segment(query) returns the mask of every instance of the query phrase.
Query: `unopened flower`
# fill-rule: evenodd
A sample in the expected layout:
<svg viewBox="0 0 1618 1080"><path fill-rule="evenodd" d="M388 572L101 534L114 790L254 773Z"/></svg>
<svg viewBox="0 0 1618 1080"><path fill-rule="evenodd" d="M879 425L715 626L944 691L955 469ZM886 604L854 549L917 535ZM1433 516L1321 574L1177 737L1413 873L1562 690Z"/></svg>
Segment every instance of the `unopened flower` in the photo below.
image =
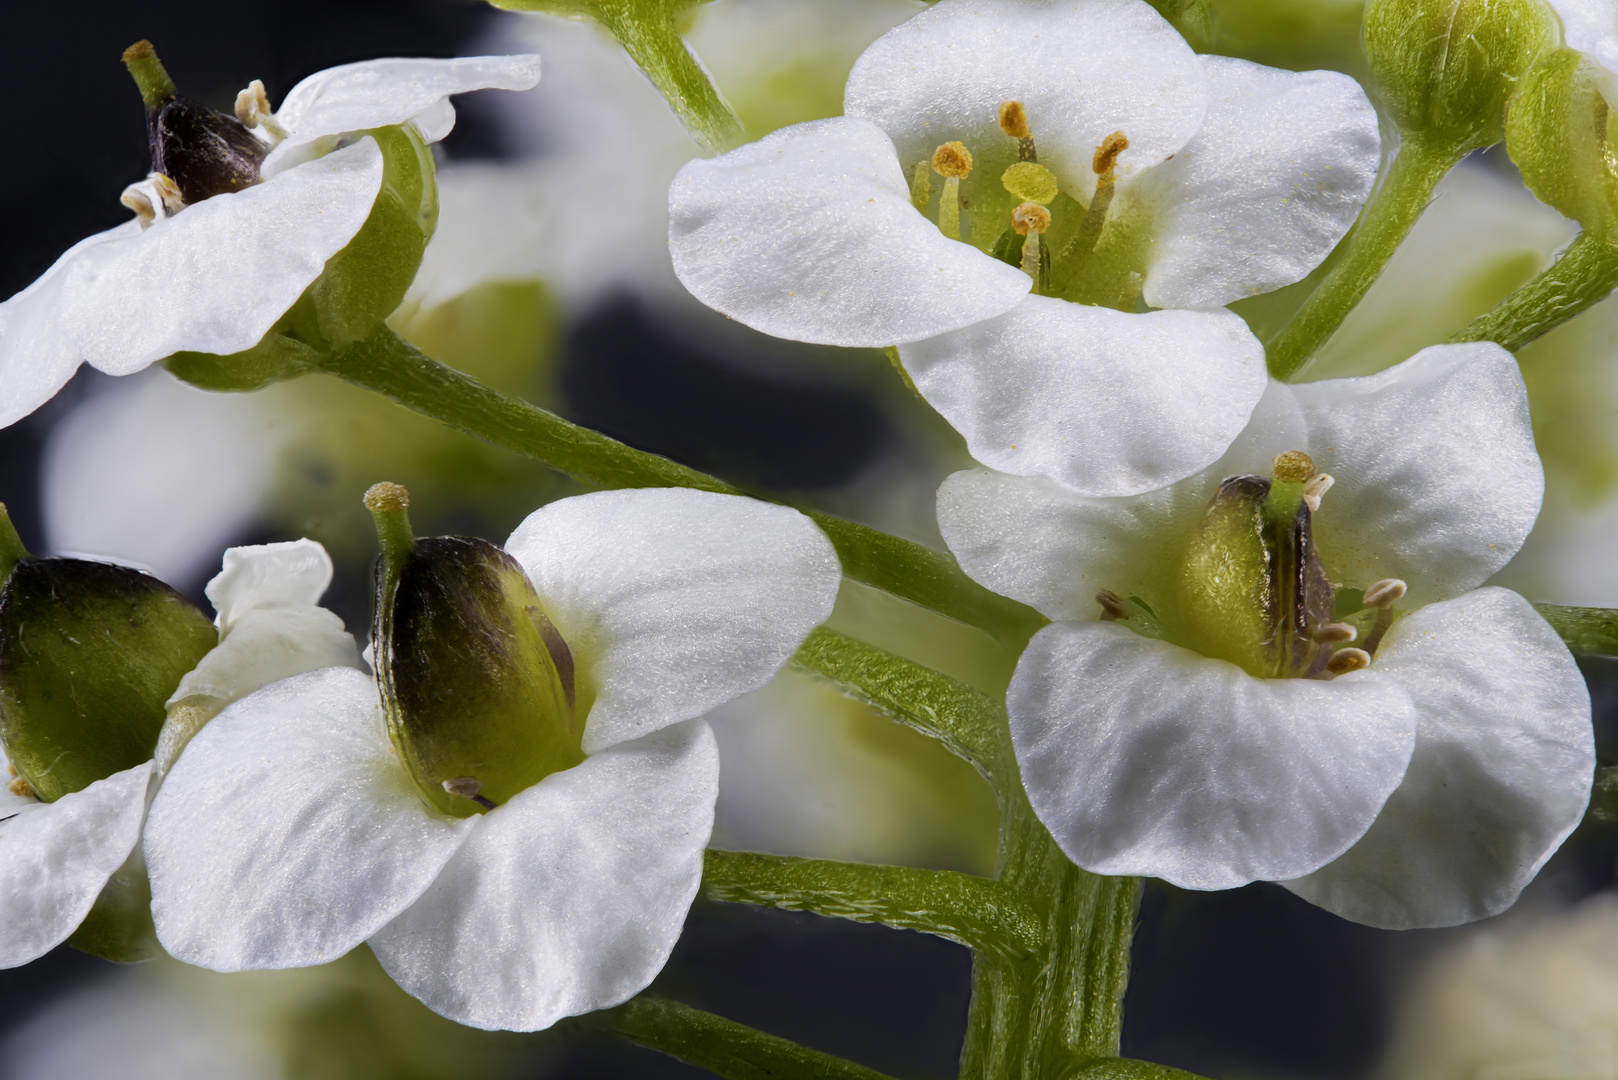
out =
<svg viewBox="0 0 1618 1080"><path fill-rule="evenodd" d="M376 60L329 69L299 83L272 114L259 83L244 91L237 118L215 113L178 96L146 42L125 54L147 102L155 173L125 193L136 219L78 243L28 288L0 305L0 427L12 423L52 397L83 362L114 375L129 374L177 353L238 354L259 344L386 202L390 215L375 228L415 228L424 247L435 211L428 144L444 137L454 123L449 95L486 87L524 89L538 81L537 58L527 56L437 60ZM350 310L373 296L315 297L314 331L334 340L364 328L344 323L388 314ZM203 153L197 146L229 146L229 155Z"/></svg>
<svg viewBox="0 0 1618 1080"><path fill-rule="evenodd" d="M699 883L717 789L717 751L702 713L767 682L832 606L841 573L831 545L802 514L746 499L687 490L613 491L565 499L533 513L500 549L463 538L409 541L399 491L372 490L387 555L378 595L377 683L345 670L316 672L270 686L229 709L195 737L155 802L146 838L159 940L177 958L217 970L308 966L337 958L366 940L397 983L435 1010L472 1027L537 1030L566 1016L619 1003L646 986L669 956Z"/></svg>
<svg viewBox="0 0 1618 1080"><path fill-rule="evenodd" d="M1211 311L1142 318L1136 305L1204 310L1299 280L1319 263L1351 224L1370 189L1380 156L1375 114L1354 80L1329 72L1292 73L1229 58L1201 57L1143 0L945 0L879 38L857 62L845 89L845 117L794 125L716 159L688 164L672 185L670 242L676 273L698 299L756 329L785 338L848 346L895 345L919 392L965 434L974 457L1004 472L1049 476L1084 495L1129 495L1182 478L1214 461L1240 429L1264 387L1256 349L1230 315Z"/></svg>
<svg viewBox="0 0 1618 1080"><path fill-rule="evenodd" d="M1295 385L1272 383L1247 430L1217 464L1184 482L1139 497L1092 500L1045 482L980 471L955 474L939 492L940 525L951 548L972 576L1056 620L1029 643L1008 691L1012 735L1031 803L1075 862L1098 873L1154 875L1188 888L1219 889L1270 879L1349 919L1385 927L1449 925L1502 911L1580 820L1594 772L1589 699L1579 672L1554 630L1515 592L1476 588L1520 547L1538 511L1543 484L1519 370L1505 351L1487 344L1434 347L1377 376Z"/></svg>
<svg viewBox="0 0 1618 1080"><path fill-rule="evenodd" d="M222 572L209 583L206 593L218 612L216 642L182 678L165 705L160 695L152 706L161 729L141 724L127 707L116 715L80 717L79 726L117 723L87 749L75 746L73 716L54 715L54 731L39 730L44 718L21 732L28 679L39 675L19 670L13 641L0 646L6 655L7 739L14 746L7 764L18 778L0 798L0 918L0 967L26 964L76 933L97 908L106 910L83 945L120 959L137 958L125 919L144 919L144 871L135 852L151 791L191 735L226 703L268 682L332 664L357 664L357 650L337 617L315 605L331 577L331 564L319 545L308 541L228 549ZM133 684L167 657L99 657L130 666L111 672L74 672L71 700L83 700L91 711L110 710L116 703L97 679ZM101 771L90 756L109 753L118 739L136 742L149 760L84 784L69 771ZM38 664L48 664L57 646L38 621L11 611L9 595L5 636L27 634ZM156 580L114 566L103 572L134 583L159 600L169 591ZM110 624L99 632L128 648L132 632ZM58 585L55 602L83 607L87 600ZM187 624L186 641L197 641L208 624L198 612L200 630ZM184 655L178 640L142 638L147 645L165 645ZM70 560L33 560L40 564L95 566ZM142 623L156 621L147 604L138 612ZM43 768L36 763L43 751L58 755ZM23 574L62 572L26 569ZM167 606L185 603L175 595Z"/></svg>

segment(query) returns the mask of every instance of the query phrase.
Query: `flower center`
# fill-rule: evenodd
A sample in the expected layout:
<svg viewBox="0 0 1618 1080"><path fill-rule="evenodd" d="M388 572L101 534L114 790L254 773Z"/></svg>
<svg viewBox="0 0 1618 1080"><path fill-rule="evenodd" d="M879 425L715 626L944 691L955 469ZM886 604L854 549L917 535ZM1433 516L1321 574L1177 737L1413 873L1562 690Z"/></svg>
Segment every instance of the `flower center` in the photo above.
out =
<svg viewBox="0 0 1618 1080"><path fill-rule="evenodd" d="M1224 480L1186 544L1173 578L1173 601L1161 615L1144 600L1103 590L1096 597L1104 621L1123 621L1142 634L1166 638L1209 657L1226 660L1261 678L1329 678L1367 667L1394 618L1392 605L1407 592L1404 581L1382 579L1361 591L1332 584L1313 541L1313 518L1334 478L1318 471L1307 453L1292 450L1275 458L1270 479L1247 474ZM1364 637L1363 647L1350 644Z"/></svg>
<svg viewBox="0 0 1618 1080"><path fill-rule="evenodd" d="M270 111L260 82L237 98L238 116L245 110L253 123L208 108L180 95L150 42L142 40L125 51L123 59L145 103L152 171L147 181L127 188L121 201L148 222L173 214L187 206L220 194L242 190L260 182L259 169L272 144L254 135L248 128L262 124ZM264 126L270 140L279 128ZM262 100L262 116L257 109Z"/></svg>
<svg viewBox="0 0 1618 1080"><path fill-rule="evenodd" d="M996 117L1001 133L1016 141L1016 158L1002 169L998 163L1007 159L1009 147L969 147L959 140L939 144L930 160L916 163L909 174L912 203L926 215L933 204L933 174L944 178L937 197L936 222L946 237L967 242L1028 273L1038 294L1107 303L1132 310L1140 291L1140 274L1114 274L1123 284L1109 282L1098 291L1083 284L1088 277L1108 276L1104 268L1098 274L1096 253L1109 222L1117 180L1119 156L1131 145L1125 131L1112 132L1096 147L1092 161L1096 189L1087 206L1064 194L1058 175L1040 161L1033 127L1024 102L1009 99L999 106ZM986 172L973 150L982 150L994 167Z"/></svg>

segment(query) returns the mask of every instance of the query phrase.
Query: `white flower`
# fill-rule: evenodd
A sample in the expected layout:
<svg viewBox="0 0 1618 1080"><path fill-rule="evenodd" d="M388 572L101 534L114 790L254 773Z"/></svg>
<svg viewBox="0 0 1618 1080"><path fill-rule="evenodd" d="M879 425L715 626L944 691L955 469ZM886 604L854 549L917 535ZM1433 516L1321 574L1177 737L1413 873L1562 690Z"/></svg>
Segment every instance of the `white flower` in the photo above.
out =
<svg viewBox="0 0 1618 1080"><path fill-rule="evenodd" d="M155 760L114 774L48 803L33 797L0 792L0 915L0 967L15 967L37 958L67 939L85 918L105 886L136 849L151 787L183 746L191 724L208 719L194 714L176 724L175 705L188 699L195 705L210 698L216 709L268 682L317 668L358 662L356 647L336 616L315 605L331 578L331 563L318 543L304 541L228 549L222 572L209 583L206 594L217 609L220 641L181 682L170 702L170 718L160 735Z"/></svg>
<svg viewBox="0 0 1618 1080"><path fill-rule="evenodd" d="M1484 926L1444 949L1424 965L1397 1011L1397 1032L1376 1076L1392 1080L1609 1080L1618 1075L1618 896L1598 893L1569 911L1526 915L1501 925Z"/></svg>
<svg viewBox="0 0 1618 1080"><path fill-rule="evenodd" d="M1212 462L1235 437L1263 390L1262 351L1228 312L1204 311L1140 318L1065 301L1100 301L1132 312L1139 297L1156 308L1209 309L1299 280L1319 263L1351 224L1375 177L1380 152L1375 113L1354 80L1331 72L1291 73L1229 58L1199 57L1143 0L945 0L881 37L860 57L845 88L845 117L795 125L720 158L687 164L670 188L670 248L679 279L703 302L756 329L785 338L848 346L896 345L919 390L967 439L974 458L1005 472L1048 476L1087 496L1133 494L1177 480Z"/></svg>
<svg viewBox="0 0 1618 1080"><path fill-rule="evenodd" d="M428 143L444 137L454 122L449 95L484 87L525 88L538 81L537 57L520 56L443 60L377 60L329 69L297 84L276 114L261 113L258 131L267 131L266 119L285 133L261 164L264 182L165 213L161 197L131 197L153 214L80 241L29 287L0 305L0 427L24 417L57 392L83 362L114 375L129 374L180 351L231 355L255 346L365 224L383 182L383 157L375 139L366 135L338 148L352 132L413 122Z"/></svg>
<svg viewBox="0 0 1618 1080"><path fill-rule="evenodd" d="M1582 678L1560 639L1521 596L1478 586L1521 546L1539 507L1543 484L1519 371L1507 352L1483 344L1433 347L1380 375L1299 385L1272 383L1246 432L1214 467L1169 488L1135 498L1087 499L1043 481L977 471L951 476L938 495L943 534L969 575L1053 618L1023 654L1008 694L1012 733L1030 801L1063 849L1080 865L1100 873L1154 875L1188 888L1217 889L1270 879L1347 918L1387 928L1454 924L1503 910L1577 823L1586 804L1594 767L1590 706ZM1281 604L1282 619L1298 617L1307 678L1256 677L1232 662L1202 655L1181 643L1236 657L1286 639L1286 621L1243 637L1238 626L1257 609L1232 605L1210 622L1197 606L1222 570L1200 576L1190 569L1215 491L1228 476L1269 473L1274 456L1304 450L1336 485L1314 484L1313 539L1330 582L1345 590L1401 578L1408 591L1384 639L1361 620L1358 645L1375 652L1367 668L1325 679L1323 643L1346 637L1331 615ZM1095 622L1100 590L1126 619ZM1299 586L1307 596L1316 583L1300 571Z"/></svg>
<svg viewBox="0 0 1618 1080"><path fill-rule="evenodd" d="M389 745L375 683L346 670L318 672L269 687L225 712L195 738L154 803L146 840L159 938L175 957L217 970L304 966L330 961L366 941L400 986L445 1016L476 1027L537 1030L567 1016L621 1002L647 985L668 957L698 886L717 790L717 752L703 713L768 681L812 628L828 616L841 574L831 545L800 513L750 500L687 490L608 491L562 500L532 514L506 542L572 656L583 718L583 763L552 773L484 815L457 819L430 807Z"/></svg>

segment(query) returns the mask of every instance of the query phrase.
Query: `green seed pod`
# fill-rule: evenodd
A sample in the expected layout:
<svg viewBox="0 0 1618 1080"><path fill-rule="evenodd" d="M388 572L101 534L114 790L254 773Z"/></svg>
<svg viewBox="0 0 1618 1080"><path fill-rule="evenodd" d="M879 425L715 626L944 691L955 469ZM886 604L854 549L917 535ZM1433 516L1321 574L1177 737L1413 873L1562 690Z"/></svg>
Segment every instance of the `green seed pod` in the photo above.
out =
<svg viewBox="0 0 1618 1080"><path fill-rule="evenodd" d="M352 241L328 260L322 273L260 343L250 350L225 356L191 352L175 353L165 364L176 377L208 390L249 391L314 370L329 354L368 337L398 307L415 276L427 244L436 228L438 210L435 167L430 149L411 124L361 132L375 138L384 156L383 181L369 216Z"/></svg>
<svg viewBox="0 0 1618 1080"><path fill-rule="evenodd" d="M1511 101L1506 120L1507 149L1527 185L1541 200L1579 223L1589 232L1606 239L1618 238L1618 156L1614 152L1611 111L1598 86L1594 66L1574 50L1562 49L1547 55L1526 74Z"/></svg>
<svg viewBox="0 0 1618 1080"><path fill-rule="evenodd" d="M378 568L375 663L391 738L426 801L443 812L463 817L503 803L550 774L582 762L582 729L575 718L573 658L567 646L547 617L523 570L509 555L485 541L456 537L414 540L408 536L401 494L385 505L386 497L403 490L388 484L381 498L375 488L366 498L378 520L384 553Z"/></svg>
<svg viewBox="0 0 1618 1080"><path fill-rule="evenodd" d="M1366 5L1363 28L1365 50L1380 97L1405 134L1432 137L1460 151L1490 145L1500 139L1506 102L1521 77L1557 40L1557 21L1540 0L1372 0Z"/></svg>
<svg viewBox="0 0 1618 1080"><path fill-rule="evenodd" d="M1206 656L1227 660L1258 677L1303 677L1319 674L1332 652L1318 639L1318 629L1333 620L1333 591L1313 542L1310 510L1304 501L1305 481L1293 479L1266 480L1255 476L1237 476L1223 482L1186 549L1179 580L1179 601L1192 649Z"/></svg>
<svg viewBox="0 0 1618 1080"><path fill-rule="evenodd" d="M182 679L218 641L212 620L165 583L131 569L81 560L24 558L16 563L0 592L0 739L13 766L38 797L48 802L151 759L165 715L165 703Z"/></svg>

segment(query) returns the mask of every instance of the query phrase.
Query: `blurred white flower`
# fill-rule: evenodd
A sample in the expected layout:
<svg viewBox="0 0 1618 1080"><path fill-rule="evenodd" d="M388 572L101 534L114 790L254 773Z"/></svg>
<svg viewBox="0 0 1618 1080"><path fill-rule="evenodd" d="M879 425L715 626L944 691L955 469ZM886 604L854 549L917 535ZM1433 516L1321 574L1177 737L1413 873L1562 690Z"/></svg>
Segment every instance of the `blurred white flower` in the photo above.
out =
<svg viewBox="0 0 1618 1080"><path fill-rule="evenodd" d="M1013 739L1031 802L1064 851L1099 874L1152 874L1188 888L1217 889L1270 879L1349 919L1385 927L1455 924L1502 911L1579 821L1589 796L1594 756L1588 693L1566 647L1525 600L1502 589L1474 590L1522 544L1538 510L1543 485L1520 374L1510 355L1490 344L1431 348L1377 377L1292 385L1272 382L1248 429L1218 464L1165 490L1124 499L1084 499L1047 482L982 471L955 474L938 493L943 535L969 575L1055 619L1025 650L1007 696ZM1286 513L1282 539L1258 555L1236 547L1271 491L1270 462L1295 450L1308 453L1309 501ZM1347 609L1377 608L1377 623L1337 623L1332 593L1382 584L1382 593ZM1360 637L1366 649L1333 653L1330 646ZM1409 605L1389 626L1393 600Z"/></svg>
<svg viewBox="0 0 1618 1080"><path fill-rule="evenodd" d="M0 824L6 842L0 845L0 904L0 967L14 967L37 958L69 937L83 921L103 889L136 848L150 793L191 734L221 707L267 683L317 668L359 662L356 647L336 616L316 606L331 577L331 563L319 545L306 541L227 550L222 571L209 584L206 593L218 612L219 642L181 682L171 700L154 759L51 801L0 791Z"/></svg>
<svg viewBox="0 0 1618 1080"><path fill-rule="evenodd" d="M444 137L454 122L448 96L483 87L527 88L539 78L537 58L522 56L447 60L379 60L329 69L294 86L277 114L264 109L256 131L276 129L275 144L261 163L262 182L179 207L177 194L166 211L164 193L133 196L143 216L78 243L31 285L0 305L0 427L12 423L52 397L83 362L115 376L130 374L180 351L233 355L256 345L366 223L383 182L384 157L374 137L347 138L366 129L412 123L428 143Z"/></svg>
<svg viewBox="0 0 1618 1080"><path fill-rule="evenodd" d="M619 1003L646 986L667 959L698 887L717 786L718 754L702 713L767 682L831 608L841 574L831 544L800 513L750 500L687 490L610 491L561 500L532 514L506 543L572 657L583 716L582 763L553 772L483 815L455 818L428 805L388 741L374 683L344 670L319 672L271 686L224 713L194 740L155 801L146 840L159 938L173 956L217 970L302 966L330 961L367 940L393 979L436 1012L474 1027L537 1031L566 1016Z"/></svg>
<svg viewBox="0 0 1618 1080"><path fill-rule="evenodd" d="M1602 893L1563 913L1526 915L1501 925L1480 928L1427 962L1398 1010L1394 1041L1375 1075L1382 1080L1618 1080L1618 897Z"/></svg>

